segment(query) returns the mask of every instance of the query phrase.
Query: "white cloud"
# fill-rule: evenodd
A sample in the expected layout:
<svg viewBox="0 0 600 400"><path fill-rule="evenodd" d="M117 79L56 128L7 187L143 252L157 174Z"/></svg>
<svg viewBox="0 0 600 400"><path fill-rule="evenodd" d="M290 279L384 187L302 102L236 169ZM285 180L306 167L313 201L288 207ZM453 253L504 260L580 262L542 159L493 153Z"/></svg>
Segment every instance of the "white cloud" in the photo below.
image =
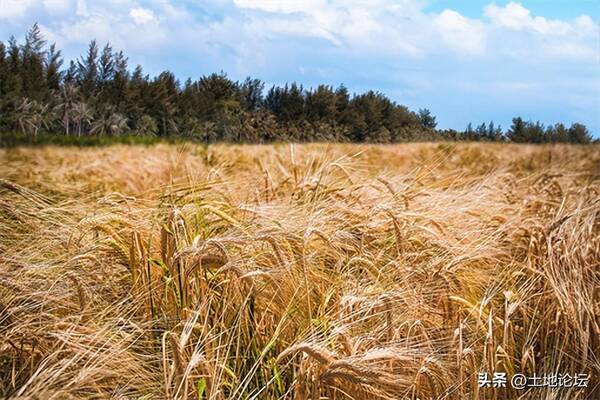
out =
<svg viewBox="0 0 600 400"><path fill-rule="evenodd" d="M393 63L397 60L422 60L428 57L470 56L470 60L499 56L521 59L528 55L544 59L557 59L568 57L584 60L597 59L599 26L591 17L584 15L572 20L549 19L534 15L520 3L514 2L501 6L492 3L486 6L480 18L469 18L452 9L435 12L428 12L424 0L269 0L208 0L199 3L188 0L110 0L98 1L76 0L0 0L0 18L15 19L12 25L32 11L36 14L28 19L42 21L46 33L61 45L86 43L95 37L100 42L110 41L114 47L127 51L156 52L179 49L186 53L206 55L218 59L230 55L240 65L250 66L277 57L276 51L285 45L308 43L316 49L331 51L333 45L337 56L361 57ZM292 55L294 48L284 49Z"/></svg>
<svg viewBox="0 0 600 400"><path fill-rule="evenodd" d="M538 16L516 1L504 5L488 4L478 17L465 17L458 8L432 12L427 7L429 0L70 0L0 0L0 41L14 34L18 37L36 20L49 42L56 42L67 60L80 56L91 39L97 39L100 45L110 42L115 50L124 50L133 65L140 63L150 75L171 68L180 78L193 77L223 69L238 80L249 74L263 79L269 84L299 79L308 85L321 82L335 84L344 82L357 92L373 88L385 91L411 107L456 108L457 120L470 107L496 106L511 110L528 104L524 100L515 105L525 95L540 101L530 103L560 104L556 108L560 113L576 95L581 97L582 115L591 114L598 97L599 23L586 14L572 19ZM470 93L456 102L447 101L462 93ZM504 104L490 98L507 98ZM563 88L556 85L570 79ZM430 100L439 97L438 105ZM472 93L485 93L479 98Z"/></svg>
<svg viewBox="0 0 600 400"><path fill-rule="evenodd" d="M425 2L418 0L375 0L368 2L356 0L345 1L339 0L233 0L235 4L245 17L241 22L253 28L251 33L271 41L281 36L310 37L321 38L351 52L421 57L441 52L447 52L484 57L488 52L502 55L519 57L533 51L540 57L560 57L568 55L580 58L589 58L598 49L592 39L598 37L598 25L588 16L581 16L572 21L552 19L534 15L520 3L511 2L502 7L493 3L484 7L483 18L478 19L468 18L454 10L448 9L438 13L428 13L424 10ZM512 35L507 41L504 35ZM530 38L529 34L539 35Z"/></svg>
<svg viewBox="0 0 600 400"><path fill-rule="evenodd" d="M492 24L500 27L518 30L529 30L537 32L541 34L548 34L561 35L569 33L572 29L571 25L567 22L559 20L549 20L540 16L532 17L530 11L519 3L511 2L504 7L500 7L492 3L484 8L484 14L491 20Z"/></svg>
<svg viewBox="0 0 600 400"><path fill-rule="evenodd" d="M598 40L600 33L600 26L587 15L582 15L572 20L566 20L548 19L544 17L532 15L531 11L519 3L511 2L503 7L491 4L484 8L484 14L489 20L490 29L495 37L495 42L498 43L497 53L522 59L551 59L558 60L568 58L572 60L598 60L600 56L598 48Z"/></svg>
<svg viewBox="0 0 600 400"><path fill-rule="evenodd" d="M277 1L269 0L234 0L235 5L241 8L257 9L260 10L273 13L286 13L284 14L299 12L312 14L322 8L326 7L326 2L321 0L304 0L300 1L294 0L281 0Z"/></svg>
<svg viewBox="0 0 600 400"><path fill-rule="evenodd" d="M84 16L88 14L87 0L77 0L76 11L76 15L79 16Z"/></svg>
<svg viewBox="0 0 600 400"><path fill-rule="evenodd" d="M448 51L461 55L484 56L489 45L499 54L518 55L536 48L541 50L554 48L553 42L574 50L569 53L588 58L591 43L577 38L597 35L598 26L589 16L582 16L573 21L554 20L532 15L531 11L519 3L511 2L503 7L491 4L485 7L484 14L487 19L468 18L454 10L448 9L438 13L427 13L424 9L425 2L417 0L375 0L371 1L311 0L302 1L290 0L233 0L235 4L245 17L241 22L257 28L252 33L270 40L283 35L301 37L317 37L351 51L373 54L384 53L417 57ZM537 34L547 38L542 45L534 39L525 36L513 37L514 42L509 43L501 38L505 31L512 31ZM558 51L548 50L544 56L558 56ZM566 40L553 40L550 36L569 36Z"/></svg>
<svg viewBox="0 0 600 400"><path fill-rule="evenodd" d="M458 51L471 54L482 54L485 50L485 41L486 35L484 25L479 21L468 19L457 12L452 10L445 10L441 13L433 18L433 23L437 28L441 36L441 40L449 47Z"/></svg>
<svg viewBox="0 0 600 400"><path fill-rule="evenodd" d="M155 20L155 16L152 10L140 7L130 9L129 16L133 19L136 24L146 24L151 22Z"/></svg>
<svg viewBox="0 0 600 400"><path fill-rule="evenodd" d="M100 42L105 42L110 41L114 44L121 44L119 38L119 33L116 26L110 22L111 20L103 16L95 15L91 15L87 17L79 19L73 23L63 23L54 31L60 37L59 41L62 42L88 43L91 39L96 39Z"/></svg>
<svg viewBox="0 0 600 400"><path fill-rule="evenodd" d="M594 36L598 37L600 33L600 28L589 16L585 15L581 15L575 19L574 24L575 34L582 36Z"/></svg>
<svg viewBox="0 0 600 400"><path fill-rule="evenodd" d="M26 13L30 8L30 7L36 3L36 0L0 0L0 19L9 19L20 18L26 15Z"/></svg>
<svg viewBox="0 0 600 400"><path fill-rule="evenodd" d="M73 5L73 0L43 0L43 4L46 11L51 14L54 15L64 14L68 12L72 9Z"/></svg>
<svg viewBox="0 0 600 400"><path fill-rule="evenodd" d="M273 28L275 34L284 34L299 37L305 36L322 38L337 46L360 52L374 53L385 51L393 54L420 55L424 37L431 32L419 32L415 28L421 24L417 21L427 18L413 0L394 1L390 0L375 0L368 2L361 1L319 0L296 1L292 0L273 1L265 0L234 0L234 2L246 15L251 24L258 27L256 34L269 36L265 29Z"/></svg>
<svg viewBox="0 0 600 400"><path fill-rule="evenodd" d="M165 51L164 45L168 36L169 24L175 27L179 25L175 20L167 21L167 26L163 26L151 8L139 6L136 0L109 0L101 2L88 2L84 0L70 1L71 17L54 18L49 22L44 22L43 26L44 34L52 41L57 43L59 47L65 48L65 54L75 54L83 52L80 46L85 45L95 38L100 45L109 42L116 50L123 50L127 53L145 55L157 51ZM43 0L56 2L57 0ZM79 46L79 51L74 51Z"/></svg>
<svg viewBox="0 0 600 400"><path fill-rule="evenodd" d="M310 37L322 38L336 45L341 45L341 43L334 35L324 28L317 26L305 20L293 20L287 21L273 20L269 20L262 23L260 29L266 30L266 33L272 35L286 35Z"/></svg>
<svg viewBox="0 0 600 400"><path fill-rule="evenodd" d="M590 60L594 60L600 61L600 50L594 48L594 47L575 41L563 40L543 44L542 48L546 56L561 59L578 60L576 59Z"/></svg>

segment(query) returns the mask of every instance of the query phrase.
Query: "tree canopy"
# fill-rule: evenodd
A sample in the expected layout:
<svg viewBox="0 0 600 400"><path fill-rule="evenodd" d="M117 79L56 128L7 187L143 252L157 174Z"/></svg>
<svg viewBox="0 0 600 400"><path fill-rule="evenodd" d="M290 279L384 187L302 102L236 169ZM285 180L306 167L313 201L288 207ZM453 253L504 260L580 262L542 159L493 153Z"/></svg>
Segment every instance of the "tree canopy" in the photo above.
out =
<svg viewBox="0 0 600 400"><path fill-rule="evenodd" d="M516 117L506 133L492 122L472 128L470 123L465 131L438 130L436 118L426 107L414 112L376 91L351 95L345 86L319 85L315 88L306 88L297 82L267 88L260 79L249 77L241 82L231 80L223 71L181 83L173 73L165 71L154 77L145 74L139 65L130 70L127 57L107 44L101 47L93 40L84 55L65 66L61 54L54 44L48 44L35 23L25 35L24 44L19 44L13 36L6 43L0 42L0 131L16 131L36 135L40 132L70 135L119 135L123 134L169 136L185 136L208 142L220 141L265 142L277 140L294 141L321 141L388 142L423 140L460 140L505 141L536 143L556 142L589 143L592 135L584 125L575 122L568 128L560 123L548 127Z"/></svg>

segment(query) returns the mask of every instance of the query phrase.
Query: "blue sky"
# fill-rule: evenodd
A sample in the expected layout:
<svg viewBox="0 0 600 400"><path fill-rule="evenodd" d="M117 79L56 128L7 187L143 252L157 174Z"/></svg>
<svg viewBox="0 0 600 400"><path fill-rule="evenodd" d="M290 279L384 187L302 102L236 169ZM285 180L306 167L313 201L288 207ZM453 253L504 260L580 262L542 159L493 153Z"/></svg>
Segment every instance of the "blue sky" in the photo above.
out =
<svg viewBox="0 0 600 400"><path fill-rule="evenodd" d="M115 49L124 50L133 65L140 64L152 75L169 68L182 80L222 70L235 80L250 76L261 78L269 85L297 81L309 87L324 83L336 86L343 83L353 92L378 90L412 109L427 107L437 116L440 127L462 129L470 122L494 121L507 128L512 117L518 115L548 124L559 121L584 123L600 137L600 0L465 1L433 0L208 0L201 1L183 0L0 0L0 39L7 39L12 33L19 38L33 22L38 21L49 40L56 42L68 59L79 56L92 38L111 43Z"/></svg>

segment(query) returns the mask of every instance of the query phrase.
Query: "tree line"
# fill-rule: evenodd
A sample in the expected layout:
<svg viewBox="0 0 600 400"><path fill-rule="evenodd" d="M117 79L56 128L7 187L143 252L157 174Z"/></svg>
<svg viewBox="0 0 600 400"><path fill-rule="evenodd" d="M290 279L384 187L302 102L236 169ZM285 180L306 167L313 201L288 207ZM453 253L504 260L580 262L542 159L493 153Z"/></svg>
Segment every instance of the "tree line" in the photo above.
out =
<svg viewBox="0 0 600 400"><path fill-rule="evenodd" d="M492 122L472 128L471 124L463 131L437 129L436 119L427 108L413 111L375 91L351 95L345 86L333 87L325 84L308 89L296 83L267 88L261 80L249 77L242 81L233 81L223 72L204 76L197 80L188 79L182 83L168 70L154 77L144 73L141 65L129 70L127 57L107 44L101 47L93 40L82 57L65 65L61 53L54 44L48 45L35 23L28 31L22 45L12 36L6 44L0 41L0 131L18 131L28 135L47 133L75 136L111 136L124 135L189 137L206 142L226 141L239 142L304 141L390 142L440 140L588 143L593 139L585 125L575 123L568 127L560 123L548 127L517 117L506 132Z"/></svg>

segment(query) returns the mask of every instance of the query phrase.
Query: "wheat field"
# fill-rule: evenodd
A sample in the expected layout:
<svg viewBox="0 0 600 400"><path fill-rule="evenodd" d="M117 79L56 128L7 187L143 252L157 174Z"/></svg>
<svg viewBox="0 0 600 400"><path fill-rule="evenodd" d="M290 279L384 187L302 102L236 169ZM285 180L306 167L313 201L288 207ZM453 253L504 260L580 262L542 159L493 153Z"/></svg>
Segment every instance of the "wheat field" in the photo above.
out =
<svg viewBox="0 0 600 400"><path fill-rule="evenodd" d="M115 146L98 148L45 147L0 149L0 397L14 399L379 399L600 399L600 147L596 146L425 143L389 145L316 144ZM560 372L588 374L588 388L479 388L478 373L522 373L528 376Z"/></svg>

